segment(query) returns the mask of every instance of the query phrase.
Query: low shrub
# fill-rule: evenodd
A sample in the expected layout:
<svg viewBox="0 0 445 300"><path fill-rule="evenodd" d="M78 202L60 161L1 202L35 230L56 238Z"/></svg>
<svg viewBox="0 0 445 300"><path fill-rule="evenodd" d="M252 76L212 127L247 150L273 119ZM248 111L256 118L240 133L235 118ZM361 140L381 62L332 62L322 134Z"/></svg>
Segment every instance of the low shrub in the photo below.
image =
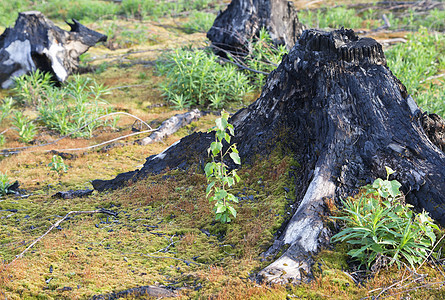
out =
<svg viewBox="0 0 445 300"><path fill-rule="evenodd" d="M332 242L345 241L355 247L347 253L369 268L379 256L388 257L390 265L396 262L399 267L403 258L413 267L427 258L432 250L436 240L434 229L440 230L425 211L421 213L415 213L409 209L410 205L403 203L399 182L395 180L389 181L389 177L394 171L387 167L387 180L376 179L373 184L364 187L365 192L359 199L349 198L343 201L343 216L334 218L345 222L346 228L332 237Z"/></svg>
<svg viewBox="0 0 445 300"><path fill-rule="evenodd" d="M16 80L17 84L14 90L16 92L18 101L26 105L31 105L35 107L39 114L38 121L49 129L54 130L62 135L66 135L72 133L72 137L91 137L93 129L101 126L110 124L106 121L101 121L96 119L109 113L110 111L105 100L102 99L103 95L108 94L109 90L92 79L91 78L74 75L65 83L60 88L52 85L50 78L45 74L37 71L29 75L24 75ZM24 118L23 115L17 112L14 120L15 126L21 137L22 141L29 142L35 133L35 128L34 123Z"/></svg>
<svg viewBox="0 0 445 300"><path fill-rule="evenodd" d="M337 29L341 27L356 29L362 27L362 23L364 22L364 18L361 18L357 13L355 9L350 9L343 6L338 7L320 8L316 10L300 10L298 15L300 22L307 26L309 28L332 29Z"/></svg>
<svg viewBox="0 0 445 300"><path fill-rule="evenodd" d="M64 162L63 158L61 156L57 155L53 155L52 160L48 165L49 166L51 171L54 171L61 177L63 173L66 173L68 169L68 167Z"/></svg>
<svg viewBox="0 0 445 300"><path fill-rule="evenodd" d="M157 69L160 74L166 76L165 81L161 84L161 88L165 97L171 102L178 106L185 107L200 105L205 106L211 105L221 107L228 101L241 100L248 93L253 91L247 76L237 71L236 67L231 64L222 65L218 63L215 55L204 50L179 49L168 54L161 59L157 65ZM218 99L216 104L215 99Z"/></svg>
<svg viewBox="0 0 445 300"><path fill-rule="evenodd" d="M275 46L269 34L265 28L262 28L259 33L259 36L252 43L252 48L250 53L245 60L249 68L266 73L269 73L277 67L281 61L283 56L288 52L284 45ZM251 80L257 88L261 88L263 85L267 75L255 72L247 71L249 74Z"/></svg>
<svg viewBox="0 0 445 300"><path fill-rule="evenodd" d="M0 123L1 125L2 121L6 119L10 114L12 110L14 103L14 102L13 98L10 97L6 97L8 98L3 99L1 104L0 105Z"/></svg>
<svg viewBox="0 0 445 300"><path fill-rule="evenodd" d="M52 75L47 72L43 72L38 69L31 73L15 78L15 85L13 90L23 104L28 105L35 105L40 104L45 96L46 91L50 89L53 85L52 79Z"/></svg>
<svg viewBox="0 0 445 300"><path fill-rule="evenodd" d="M13 121L14 129L18 132L20 139L20 141L27 143L31 142L34 138L37 132L36 126L35 125L33 121L32 121L20 111L16 111L14 112Z"/></svg>
<svg viewBox="0 0 445 300"><path fill-rule="evenodd" d="M108 125L107 121L95 120L98 118L110 113L110 109L106 106L107 102L101 98L110 91L90 78L74 75L72 80L67 82L63 89L59 90L54 88L47 91L48 98L38 108L40 119L49 129L57 131L62 135L66 135L72 133L72 137L91 137L93 130L104 125Z"/></svg>

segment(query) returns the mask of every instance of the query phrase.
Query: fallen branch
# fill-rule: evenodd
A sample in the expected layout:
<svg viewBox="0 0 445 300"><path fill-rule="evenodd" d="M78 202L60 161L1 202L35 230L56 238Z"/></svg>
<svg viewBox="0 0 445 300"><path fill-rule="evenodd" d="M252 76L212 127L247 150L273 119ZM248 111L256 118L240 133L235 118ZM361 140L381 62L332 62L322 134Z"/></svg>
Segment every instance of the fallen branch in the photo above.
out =
<svg viewBox="0 0 445 300"><path fill-rule="evenodd" d="M193 121L199 119L202 115L198 108L183 114L177 114L163 122L159 128L154 132L150 136L140 140L137 143L144 146L161 140L170 135L174 133L184 126L189 124Z"/></svg>
<svg viewBox="0 0 445 300"><path fill-rule="evenodd" d="M11 265L12 263L18 259L22 258L25 253L44 237L55 228L62 222L67 219L69 215L76 214L84 214L103 213L108 214L113 216L117 216L116 212L104 209L97 209L99 210L87 211L71 211L65 215L66 216L59 220L50 227L45 233L35 240L24 250L11 261L7 266Z"/></svg>

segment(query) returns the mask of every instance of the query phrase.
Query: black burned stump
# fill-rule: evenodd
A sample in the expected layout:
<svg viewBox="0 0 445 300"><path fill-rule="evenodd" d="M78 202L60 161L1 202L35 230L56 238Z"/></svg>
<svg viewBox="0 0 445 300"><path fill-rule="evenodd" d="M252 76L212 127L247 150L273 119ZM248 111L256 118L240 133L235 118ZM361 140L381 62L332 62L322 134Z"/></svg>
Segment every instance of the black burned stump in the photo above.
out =
<svg viewBox="0 0 445 300"><path fill-rule="evenodd" d="M232 0L227 9L219 14L215 20L213 25L206 35L211 42L213 47L217 53L223 55L227 52L237 56L246 56L250 51L250 44L253 39L259 36L260 29L265 28L269 33L274 43L284 45L289 49L294 45L297 39L301 34L304 26L299 22L297 14L292 2L285 0Z"/></svg>
<svg viewBox="0 0 445 300"><path fill-rule="evenodd" d="M0 88L10 88L13 84L14 78L39 69L45 72L50 72L57 81L61 82L65 81L70 74L77 70L79 62L79 56L84 53L92 46L101 41L106 41L107 37L95 31L91 30L74 20L72 24L66 22L72 29L68 32L58 27L41 13L36 11L19 13L14 28L7 28L0 37Z"/></svg>
<svg viewBox="0 0 445 300"><path fill-rule="evenodd" d="M342 29L328 33L316 30L307 30L277 68L269 76L259 99L248 107L237 112L230 120L235 129L237 147L244 162L252 161L257 153L263 158L276 144L285 145L288 153L296 158L301 166L299 179L296 184L296 211L275 243L265 254L273 255L285 245L289 246L282 256L259 273L259 278L278 283L296 282L302 279L302 273L310 273L311 255L329 242L330 233L323 221L326 199L336 199L352 194L365 184L386 176L385 165L397 171L394 178L400 182L407 201L419 209L425 209L441 224L445 226L445 154L439 149L443 130L443 120L425 116L407 93L405 86L389 71L381 45L371 38L358 38L352 30ZM110 181L92 181L96 189L116 188L128 179L137 179L166 168L189 167L191 161L206 160L206 149L213 139L211 133L196 133L183 139L160 154L149 158L142 169ZM436 137L439 141L431 141L429 136Z"/></svg>

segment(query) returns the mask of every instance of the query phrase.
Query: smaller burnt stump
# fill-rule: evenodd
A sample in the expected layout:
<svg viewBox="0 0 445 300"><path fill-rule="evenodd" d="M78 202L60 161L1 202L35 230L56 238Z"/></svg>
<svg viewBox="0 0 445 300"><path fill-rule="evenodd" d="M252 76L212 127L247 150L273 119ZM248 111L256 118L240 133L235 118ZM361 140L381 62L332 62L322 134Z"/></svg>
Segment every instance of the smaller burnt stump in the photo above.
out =
<svg viewBox="0 0 445 300"><path fill-rule="evenodd" d="M237 56L246 56L250 51L252 39L259 36L260 29L264 28L268 31L274 43L278 45L284 45L289 49L293 46L305 27L298 20L297 12L294 8L292 2L285 0L232 0L227 9L219 14L215 20L213 25L207 34L207 38L211 41L216 53L221 56L225 56L225 51Z"/></svg>
<svg viewBox="0 0 445 300"><path fill-rule="evenodd" d="M13 86L14 82L14 78L39 69L45 72L50 72L57 81L64 82L70 74L77 70L79 62L80 55L84 53L92 46L99 42L106 41L107 36L101 34L86 27L73 19L72 24L67 22L71 29L69 32L58 27L51 21L46 18L41 12L36 11L20 12L14 28L7 28L0 37L0 87L5 89Z"/></svg>

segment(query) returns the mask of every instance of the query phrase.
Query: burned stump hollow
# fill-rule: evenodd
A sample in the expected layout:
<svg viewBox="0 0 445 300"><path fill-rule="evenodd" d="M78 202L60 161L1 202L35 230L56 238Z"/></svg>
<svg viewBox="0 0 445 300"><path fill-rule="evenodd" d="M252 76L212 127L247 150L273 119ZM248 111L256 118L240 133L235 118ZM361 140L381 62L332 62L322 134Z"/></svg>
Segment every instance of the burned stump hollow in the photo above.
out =
<svg viewBox="0 0 445 300"><path fill-rule="evenodd" d="M74 19L72 24L66 22L72 29L68 32L58 27L41 13L37 11L21 12L13 28L7 28L0 37L0 88L10 88L13 84L14 78L39 69L45 72L50 72L57 81L62 82L78 68L79 60L80 55L84 53L92 46L101 41L106 41L107 37L84 26Z"/></svg>
<svg viewBox="0 0 445 300"><path fill-rule="evenodd" d="M250 44L253 39L259 36L260 29L264 28L268 31L274 43L284 45L289 49L293 46L303 30L303 26L298 19L297 12L294 8L292 2L285 0L232 0L227 9L219 14L215 20L213 25L207 34L208 39L211 41L216 53L225 55L225 51L238 56L246 56L250 51Z"/></svg>
<svg viewBox="0 0 445 300"><path fill-rule="evenodd" d="M276 70L270 74L259 99L249 106L237 112L230 120L235 129L237 147L244 162L251 160L256 154L267 155L276 144L284 145L300 164L300 177L296 185L296 210L283 232L266 254L274 254L286 244L289 246L282 256L259 273L259 277L267 281L284 283L302 280L301 271L310 272L311 256L329 241L330 233L321 219L326 214L324 200L347 196L378 177L386 177L385 165L395 170L394 178L401 182L407 201L419 209L426 209L440 224L445 225L445 154L440 150L438 141L431 141L424 129L425 117L412 98L407 94L405 86L395 77L386 65L386 61L381 45L371 38L358 38L352 30L337 30L330 33L311 29L304 31L301 37ZM142 169L124 174L111 181L94 181L93 185L98 189L116 188L130 178L137 179L166 168L188 167L191 156L204 161L207 157L206 149L213 139L210 133L196 133L183 139L160 154L149 158ZM442 119L427 123L431 127L443 123Z"/></svg>

